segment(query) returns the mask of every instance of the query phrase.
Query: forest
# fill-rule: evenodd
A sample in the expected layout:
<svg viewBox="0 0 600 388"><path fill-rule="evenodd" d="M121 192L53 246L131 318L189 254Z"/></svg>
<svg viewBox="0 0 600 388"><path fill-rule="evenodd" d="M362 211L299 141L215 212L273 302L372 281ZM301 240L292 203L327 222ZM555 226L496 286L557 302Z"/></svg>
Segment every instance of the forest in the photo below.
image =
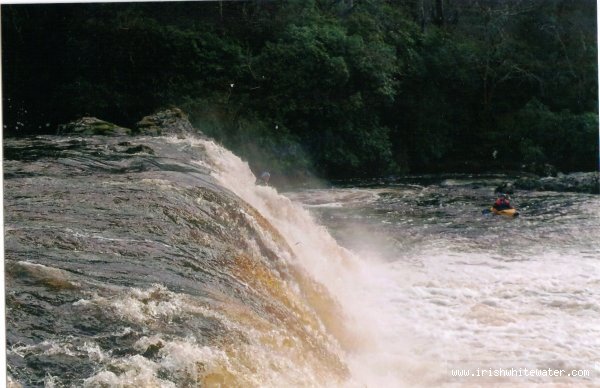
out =
<svg viewBox="0 0 600 388"><path fill-rule="evenodd" d="M2 5L3 137L56 134L57 125L85 116L93 116L130 128L145 115L173 105L187 113L193 125L248 160L255 169L268 168L273 174L291 176L309 173L328 179L368 178L430 172L493 172L524 171L545 175L553 171L592 171L598 169L598 91L596 1L588 0L313 0L99 3Z"/></svg>

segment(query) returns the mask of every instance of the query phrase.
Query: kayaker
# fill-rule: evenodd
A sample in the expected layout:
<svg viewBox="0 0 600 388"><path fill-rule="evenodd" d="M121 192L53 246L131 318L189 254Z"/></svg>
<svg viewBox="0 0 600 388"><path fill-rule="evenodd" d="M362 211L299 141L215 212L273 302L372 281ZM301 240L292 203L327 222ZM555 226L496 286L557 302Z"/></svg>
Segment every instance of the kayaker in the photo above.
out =
<svg viewBox="0 0 600 388"><path fill-rule="evenodd" d="M501 193L493 205L493 208L499 211L502 210L509 209L513 209L512 205L510 203L510 198L508 194Z"/></svg>

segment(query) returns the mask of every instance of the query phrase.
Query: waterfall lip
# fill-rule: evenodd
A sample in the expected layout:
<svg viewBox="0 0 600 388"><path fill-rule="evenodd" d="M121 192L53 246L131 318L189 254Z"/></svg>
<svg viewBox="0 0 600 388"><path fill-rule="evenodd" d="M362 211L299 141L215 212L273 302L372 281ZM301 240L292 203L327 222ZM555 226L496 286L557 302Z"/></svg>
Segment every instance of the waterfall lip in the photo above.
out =
<svg viewBox="0 0 600 388"><path fill-rule="evenodd" d="M9 353L9 363L18 371L13 377L18 381L63 383L77 381L128 382L128 374L140 368L148 384L181 382L186 378L180 367L188 361L204 365L199 374L208 381L216 375L252 386L275 386L277 381L289 381L301 385L316 385L324 376L330 381L343 381L348 374L339 349L317 313L305 300L307 292L324 304L330 302L313 290L314 281L294 267L294 252L261 214L219 183L210 164L201 163L207 156L202 142L194 137L80 137L67 139L47 135L32 142L8 139L6 143L14 156L5 167L6 255L12 292L7 299L10 346L15 346L30 363L24 365L16 352ZM139 349L132 345L145 333L154 333L163 337L163 347ZM47 354L41 343L52 336L62 341L68 337L75 347ZM86 339L94 338L99 349L88 354L79 352ZM199 348L183 349L180 345L191 332ZM204 347L227 355L216 360L199 350ZM71 375L57 376L64 361L73 367ZM51 266L66 277L52 276ZM112 374L89 374L107 368ZM247 364L252 355L260 365ZM160 368L170 370L166 381ZM192 361L174 354L189 354ZM28 258L30 264L13 264ZM265 186L263 196L274 190ZM50 377L39 369L43 363ZM116 335L128 327L126 335Z"/></svg>
<svg viewBox="0 0 600 388"><path fill-rule="evenodd" d="M459 177L429 185L403 184L386 187L339 188L280 193L273 187L255 186L255 178L247 164L215 142L193 136L81 138L64 139L49 136L31 142L7 139L8 146L25 157L5 161L5 234L9 344L8 363L16 372L12 380L34 384L76 382L127 384L138 377L148 384L179 385L191 378L184 370L194 370L201 382L227 381L229 385L274 386L283 381L292 385L318 385L324 381L342 385L411 383L422 377L428 384L447 380L442 371L435 372L451 352L459 362L469 350L479 357L501 348L499 339L515 339L498 357L527 350L544 363L542 349L564 356L566 365L582 365L580 354L595 354L592 345L578 339L594 330L598 245L593 238L599 218L588 210L597 198L579 194L519 193L529 217L511 224L473 218L467 209L489 195L490 185L461 184ZM388 258L385 244L393 244L400 254ZM541 255L538 234L550 237ZM58 376L65 365L73 366L70 376ZM345 243L369 242L361 251ZM579 335L571 340L561 335L561 329ZM498 236L509 236L512 244L503 246ZM346 237L335 233L335 227L345 227ZM537 348L525 349L529 340ZM48 378L41 366L51 371Z"/></svg>

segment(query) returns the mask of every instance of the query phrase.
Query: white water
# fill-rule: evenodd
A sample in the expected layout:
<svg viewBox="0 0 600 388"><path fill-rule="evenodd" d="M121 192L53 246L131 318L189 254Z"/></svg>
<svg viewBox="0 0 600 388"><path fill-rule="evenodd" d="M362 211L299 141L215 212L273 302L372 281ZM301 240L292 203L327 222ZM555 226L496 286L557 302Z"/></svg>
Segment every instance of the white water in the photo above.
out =
<svg viewBox="0 0 600 388"><path fill-rule="evenodd" d="M308 211L269 187L255 186L255 178L246 164L233 154L211 142L204 142L221 183L258 210L283 234L301 265L339 300L352 320L352 327L363 339L362 345L343 356L350 367L354 384L371 387L397 386L464 385L475 383L487 385L506 382L528 386L536 383L580 386L600 383L600 259L597 248L590 256L566 250L544 249L543 242L527 260L498 260L498 252L469 251L467 240L459 253L452 247L425 242L408 261L381 261L379 247L363 242L360 257L340 247L327 231L316 223ZM450 377L452 368L473 369L520 368L561 369L568 373L575 369L585 370L585 378L564 377L520 377L473 380ZM352 206L356 198L368 203L378 190L327 190L308 201L307 207L335 207Z"/></svg>
<svg viewBox="0 0 600 388"><path fill-rule="evenodd" d="M495 183L455 179L436 184L303 191L281 195L270 187L258 186L246 163L214 143L200 139L145 139L160 155L160 161L181 165L188 173L166 171L113 177L109 191L95 178L12 180L9 274L11 281L10 307L23 313L12 325L9 353L14 380L26 385L67 386L244 386L255 387L312 386L386 387L492 385L502 382L506 386L555 383L569 386L598 385L600 301L600 200L594 195L520 192L515 195L522 216L515 220L482 217L480 210L489 200ZM585 378L452 378L450 368L581 368L593 374ZM246 206L223 193L220 186L226 187L250 205ZM121 198L135 201L113 202L113 187L118 187ZM306 275L326 286L328 292L316 297L322 289L307 279ZM36 223L40 213L46 214L47 224ZM66 361L74 374L64 374ZM41 195L28 196L42 185ZM334 296L340 306L333 304L326 294ZM204 167L191 166L189 157ZM31 305L43 308L19 310ZM45 334L40 325L51 327Z"/></svg>
<svg viewBox="0 0 600 388"><path fill-rule="evenodd" d="M460 386L477 382L484 386L504 382L529 386L535 383L562 386L597 386L600 380L600 304L600 242L596 239L600 225L597 197L589 196L541 194L552 199L537 200L538 193L523 193L525 210L538 202L563 214L559 219L553 212L542 214L527 210L521 220L488 219L472 214L462 215L461 203L429 205L438 215L434 220L421 214L421 220L387 215L393 207L378 202L362 208L379 207L379 213L372 211L361 214L357 209L345 213L333 210L323 213L353 225L375 225L377 221L387 225L377 230L391 230L391 234L403 232L414 239L410 250L391 250L351 241L350 245L368 257L370 251L386 252L389 272L401 280L393 287L383 287L379 296L388 310L397 312L390 325L411 328L420 359L445 363L442 369L437 365L423 372L427 376L438 374L434 384L455 384ZM471 369L527 368L564 370L566 374L575 369L587 374L584 378L564 377L516 378L452 379L449 373L452 368ZM411 207L410 199L430 196L435 189L423 188L419 190L404 188L382 190L400 197L405 209ZM316 190L291 195L307 203L328 203L327 198L339 198L339 193L330 194L328 190ZM390 338L388 342L391 349L399 343ZM341 234L347 234L350 227L346 225ZM452 192L443 199L453 200ZM383 191L363 189L365 193ZM437 233L427 232L436 226ZM349 209L357 206L348 202ZM465 193L454 193L458 198Z"/></svg>
<svg viewBox="0 0 600 388"><path fill-rule="evenodd" d="M348 316L350 327L361 338L358 348L345 354L343 358L350 366L353 380L347 384L354 386L408 386L435 381L437 373L429 372L440 366L437 361L429 361L418 354L420 343L415 343L410 323L401 310L390 309L391 298L401 295L403 285L407 279L400 267L390 271L390 265L379 260L375 254L367 257L359 257L338 245L325 228L317 224L311 214L298 203L294 203L271 187L255 186L256 179L246 163L229 151L211 142L202 141L202 145L206 147L212 166L217 172L215 176L220 183L255 208L282 234L293 251L298 262L312 277L327 287L342 305Z"/></svg>

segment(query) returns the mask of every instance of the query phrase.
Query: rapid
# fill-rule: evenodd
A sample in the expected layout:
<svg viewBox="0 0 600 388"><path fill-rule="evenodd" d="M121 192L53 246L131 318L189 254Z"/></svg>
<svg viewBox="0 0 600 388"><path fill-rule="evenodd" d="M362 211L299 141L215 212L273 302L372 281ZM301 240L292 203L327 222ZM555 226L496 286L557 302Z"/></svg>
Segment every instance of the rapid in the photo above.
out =
<svg viewBox="0 0 600 388"><path fill-rule="evenodd" d="M384 305L382 335L387 345L378 356L405 355L408 349L413 356L412 378L421 378L418 384L462 386L471 384L511 386L597 386L600 382L600 303L600 217L598 196L586 194L516 191L512 200L522 215L516 219L482 215L481 210L490 206L495 188L505 181L505 176L421 176L406 178L394 184L366 184L320 190L305 190L286 195L312 210L319 222L327 226L337 240L360 257L376 257L386 273L379 288L366 291L373 302ZM587 376L533 377L477 376L483 370L499 373L502 369L535 369L576 371ZM470 370L479 378L452 378L452 370ZM416 380L406 380L406 374L396 377L410 386ZM391 370L402 371L405 365L395 365Z"/></svg>
<svg viewBox="0 0 600 388"><path fill-rule="evenodd" d="M600 334L600 219L597 195L518 192L513 197L523 216L515 220L483 216L480 210L489 205L500 177L419 177L391 184L299 190L281 193L272 187L258 186L248 165L232 153L209 139L193 137L44 137L5 140L4 181L8 381L15 386L277 387L282 386L385 387L491 385L498 383L592 385L600 383ZM590 375L580 378L521 377L478 379L452 377L451 368L549 367L590 370Z"/></svg>

